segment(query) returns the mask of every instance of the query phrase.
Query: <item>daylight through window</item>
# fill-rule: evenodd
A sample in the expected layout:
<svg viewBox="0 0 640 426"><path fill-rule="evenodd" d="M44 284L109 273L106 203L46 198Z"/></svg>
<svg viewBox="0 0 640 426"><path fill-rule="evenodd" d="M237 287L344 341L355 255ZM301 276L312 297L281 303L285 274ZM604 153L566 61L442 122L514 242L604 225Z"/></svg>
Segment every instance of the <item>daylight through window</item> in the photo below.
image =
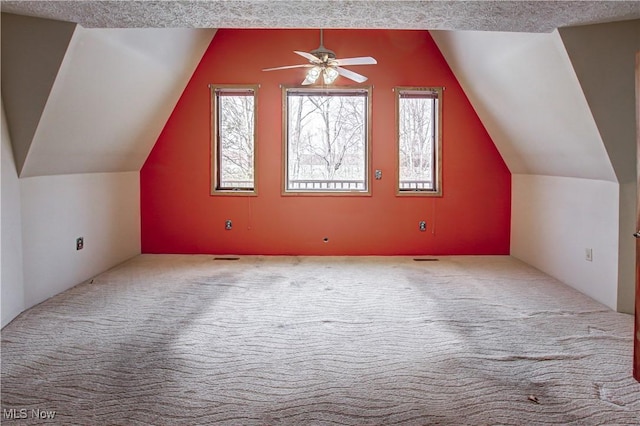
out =
<svg viewBox="0 0 640 426"><path fill-rule="evenodd" d="M255 194L255 151L256 91L257 87L219 86L211 85L212 109L212 167L212 195L220 192L242 195Z"/></svg>
<svg viewBox="0 0 640 426"><path fill-rule="evenodd" d="M441 195L440 127L441 119L441 104L442 88L396 88L398 152L398 176L397 189L399 194Z"/></svg>
<svg viewBox="0 0 640 426"><path fill-rule="evenodd" d="M285 104L285 120L286 128L284 145L285 159L285 193L368 193L369 159L369 88L316 89L310 88L285 88L283 96Z"/></svg>

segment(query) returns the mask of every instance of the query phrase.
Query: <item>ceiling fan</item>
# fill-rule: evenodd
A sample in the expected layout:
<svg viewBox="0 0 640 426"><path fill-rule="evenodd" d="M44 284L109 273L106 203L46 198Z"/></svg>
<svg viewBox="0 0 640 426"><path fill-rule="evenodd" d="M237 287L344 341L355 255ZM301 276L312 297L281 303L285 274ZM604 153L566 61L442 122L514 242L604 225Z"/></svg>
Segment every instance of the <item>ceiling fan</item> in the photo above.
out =
<svg viewBox="0 0 640 426"><path fill-rule="evenodd" d="M270 71L297 68L310 68L302 85L307 85L314 84L322 74L325 85L333 83L339 75L359 83L366 81L367 77L344 68L341 66L366 65L378 64L374 57L357 57L340 59L336 58L335 52L324 47L323 42L323 31L321 28L320 33L320 46L316 49L309 52L295 51L293 52L308 60L309 64L294 65L263 69L263 71Z"/></svg>

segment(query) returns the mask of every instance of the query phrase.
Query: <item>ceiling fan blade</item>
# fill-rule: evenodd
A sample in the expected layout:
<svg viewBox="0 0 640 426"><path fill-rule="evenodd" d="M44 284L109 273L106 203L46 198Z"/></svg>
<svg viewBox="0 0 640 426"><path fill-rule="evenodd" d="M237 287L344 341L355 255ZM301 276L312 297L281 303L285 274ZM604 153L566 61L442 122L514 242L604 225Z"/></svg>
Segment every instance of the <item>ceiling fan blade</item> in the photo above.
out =
<svg viewBox="0 0 640 426"><path fill-rule="evenodd" d="M355 72L339 67L335 67L339 74L343 76L356 82L361 83L367 80L367 77L364 76Z"/></svg>
<svg viewBox="0 0 640 426"><path fill-rule="evenodd" d="M372 57L352 57L354 58L335 59L336 65L340 66L349 65L370 65L377 64L377 61Z"/></svg>
<svg viewBox="0 0 640 426"><path fill-rule="evenodd" d="M311 62L315 64L316 63L321 63L320 59L310 53L301 51L295 51L293 52L305 58Z"/></svg>
<svg viewBox="0 0 640 426"><path fill-rule="evenodd" d="M311 67L314 65L308 64L302 64L298 65L285 66L270 68L264 69L261 71L269 71L286 69Z"/></svg>

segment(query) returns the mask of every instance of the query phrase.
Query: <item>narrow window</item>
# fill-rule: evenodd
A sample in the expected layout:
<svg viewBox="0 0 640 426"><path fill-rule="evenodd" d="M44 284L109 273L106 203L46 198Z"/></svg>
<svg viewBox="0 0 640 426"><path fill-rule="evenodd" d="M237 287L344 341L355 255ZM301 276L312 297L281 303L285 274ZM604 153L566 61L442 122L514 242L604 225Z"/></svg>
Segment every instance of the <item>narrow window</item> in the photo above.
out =
<svg viewBox="0 0 640 426"><path fill-rule="evenodd" d="M369 119L370 103L369 88L283 88L284 111L284 194L293 193L343 195L369 195Z"/></svg>
<svg viewBox="0 0 640 426"><path fill-rule="evenodd" d="M212 119L212 194L251 195L256 195L255 168L256 163L255 146L256 110L256 98L257 86L241 86L211 85Z"/></svg>
<svg viewBox="0 0 640 426"><path fill-rule="evenodd" d="M442 87L422 88L396 87L396 107L398 162L397 185L397 195L425 195L440 196L442 192L441 171L441 131Z"/></svg>

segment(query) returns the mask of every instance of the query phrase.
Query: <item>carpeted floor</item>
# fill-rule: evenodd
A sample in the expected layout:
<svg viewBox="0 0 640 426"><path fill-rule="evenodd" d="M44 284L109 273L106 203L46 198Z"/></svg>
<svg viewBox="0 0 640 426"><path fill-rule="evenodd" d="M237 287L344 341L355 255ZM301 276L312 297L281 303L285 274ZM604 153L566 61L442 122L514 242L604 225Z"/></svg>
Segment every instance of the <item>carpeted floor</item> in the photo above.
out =
<svg viewBox="0 0 640 426"><path fill-rule="evenodd" d="M437 261L416 262L409 258L241 257L239 261L213 260L213 256L143 255L28 310L2 330L2 423L42 423L42 417L55 415L49 424L110 425L323 425L462 424L565 425L640 424L640 385L631 378L633 317L614 312L511 257L444 257Z"/></svg>

